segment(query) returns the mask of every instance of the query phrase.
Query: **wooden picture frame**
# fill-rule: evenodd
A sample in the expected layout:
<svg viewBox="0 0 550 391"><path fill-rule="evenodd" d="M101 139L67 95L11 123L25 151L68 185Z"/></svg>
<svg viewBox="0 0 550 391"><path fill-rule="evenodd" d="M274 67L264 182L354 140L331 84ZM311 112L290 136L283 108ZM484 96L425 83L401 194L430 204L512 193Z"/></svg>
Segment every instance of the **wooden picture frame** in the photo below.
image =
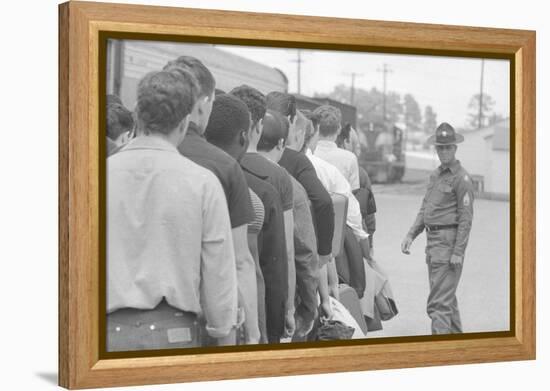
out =
<svg viewBox="0 0 550 391"><path fill-rule="evenodd" d="M59 5L59 384L69 389L304 374L531 359L535 358L535 33L530 31L268 14L81 2L70 2ZM184 37L195 42L244 43L267 46L301 47L458 56L504 58L511 60L511 174L511 287L512 329L508 332L441 338L422 337L385 339L361 344L331 344L320 346L236 350L150 357L102 358L99 350L101 305L106 295L100 288L102 238L105 233L105 221L100 212L105 196L101 194L105 155L104 137L100 139L100 105L103 101L100 79L101 50L105 34L154 34L174 40Z"/></svg>

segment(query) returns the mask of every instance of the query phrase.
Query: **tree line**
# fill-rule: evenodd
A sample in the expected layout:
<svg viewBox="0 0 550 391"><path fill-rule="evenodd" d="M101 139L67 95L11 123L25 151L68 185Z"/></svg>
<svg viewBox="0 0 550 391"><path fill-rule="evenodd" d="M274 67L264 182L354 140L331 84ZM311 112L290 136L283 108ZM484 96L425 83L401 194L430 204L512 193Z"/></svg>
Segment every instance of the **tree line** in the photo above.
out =
<svg viewBox="0 0 550 391"><path fill-rule="evenodd" d="M374 87L369 90L361 88L355 88L353 102L351 102L351 90L349 86L342 84L336 86L328 95L322 95L345 103L352 104L357 107L357 123L360 128L366 128L369 123L380 123L384 122L395 123L400 122L404 124L407 131L421 131L432 134L437 125L437 114L432 106L426 105L422 114L420 105L413 94L407 93L402 96L398 92L390 91L386 94L384 105L384 96L383 92ZM494 111L495 100L487 94L474 94L468 105L469 114L465 124L468 129L475 129L491 125L502 120L502 116ZM316 93L316 97L321 95Z"/></svg>

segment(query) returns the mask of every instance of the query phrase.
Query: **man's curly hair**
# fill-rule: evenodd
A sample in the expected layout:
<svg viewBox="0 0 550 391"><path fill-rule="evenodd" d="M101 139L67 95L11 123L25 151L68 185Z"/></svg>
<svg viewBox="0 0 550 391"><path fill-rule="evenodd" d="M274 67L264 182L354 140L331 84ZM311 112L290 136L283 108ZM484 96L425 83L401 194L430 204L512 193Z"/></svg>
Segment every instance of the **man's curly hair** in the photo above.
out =
<svg viewBox="0 0 550 391"><path fill-rule="evenodd" d="M199 96L199 87L195 77L187 70L181 69L177 72L163 71L155 71L149 73L139 82L137 95L137 105L136 112L138 121L140 128L146 133L154 133L169 134L186 116L190 114Z"/></svg>
<svg viewBox="0 0 550 391"><path fill-rule="evenodd" d="M266 99L265 95L258 90L254 88L247 85L242 85L232 89L229 94L234 96L238 98L245 103L249 110L251 114L252 126L256 126L257 123L265 116L266 110Z"/></svg>
<svg viewBox="0 0 550 391"><path fill-rule="evenodd" d="M333 135L337 133L340 127L341 121L341 112L338 108L328 105L322 105L314 110L314 114L319 115L319 131L320 135L325 137Z"/></svg>

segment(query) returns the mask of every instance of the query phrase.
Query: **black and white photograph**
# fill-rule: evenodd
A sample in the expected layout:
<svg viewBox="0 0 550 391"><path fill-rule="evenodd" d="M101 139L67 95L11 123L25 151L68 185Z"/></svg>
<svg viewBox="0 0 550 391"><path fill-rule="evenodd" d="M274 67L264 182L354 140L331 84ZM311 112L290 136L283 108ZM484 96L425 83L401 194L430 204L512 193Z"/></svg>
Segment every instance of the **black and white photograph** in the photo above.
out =
<svg viewBox="0 0 550 391"><path fill-rule="evenodd" d="M502 332L511 330L510 235L511 138L510 133L510 61L500 59L192 43L108 39L107 54L105 114L106 124L106 352L121 352L249 345L306 344L314 342Z"/></svg>

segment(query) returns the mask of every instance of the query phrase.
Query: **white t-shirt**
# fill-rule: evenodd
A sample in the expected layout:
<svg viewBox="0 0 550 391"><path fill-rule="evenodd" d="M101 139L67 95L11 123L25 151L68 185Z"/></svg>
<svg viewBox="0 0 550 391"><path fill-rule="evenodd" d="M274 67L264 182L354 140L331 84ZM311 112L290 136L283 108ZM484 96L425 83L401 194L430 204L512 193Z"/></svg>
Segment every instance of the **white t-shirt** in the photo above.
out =
<svg viewBox="0 0 550 391"><path fill-rule="evenodd" d="M359 189L360 185L359 174L359 170L357 158L352 152L339 148L337 146L335 142L324 140L320 140L317 144L314 155L335 166L349 183L352 191Z"/></svg>
<svg viewBox="0 0 550 391"><path fill-rule="evenodd" d="M347 225L351 228L358 239L363 239L368 237L368 234L363 229L361 212L359 203L352 192L349 183L342 174L335 166L312 154L310 150L307 148L306 155L312 163L319 179L325 188L330 193L336 193L344 195L348 200L348 212L346 218Z"/></svg>

